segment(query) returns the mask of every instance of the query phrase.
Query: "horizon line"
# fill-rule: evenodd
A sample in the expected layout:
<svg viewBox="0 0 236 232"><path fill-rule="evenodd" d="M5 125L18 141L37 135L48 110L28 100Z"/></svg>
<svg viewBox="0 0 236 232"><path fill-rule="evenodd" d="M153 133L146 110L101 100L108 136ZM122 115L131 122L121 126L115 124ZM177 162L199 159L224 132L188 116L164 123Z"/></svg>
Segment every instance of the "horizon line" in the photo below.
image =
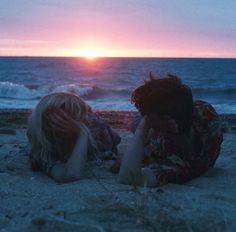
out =
<svg viewBox="0 0 236 232"><path fill-rule="evenodd" d="M195 56L197 57L191 56L172 56L174 57L168 56L129 56L98 56L93 58L96 58L94 59L105 58L134 58L139 59L137 58L144 59L144 58L151 59L171 59L236 59L236 55L235 57L205 57ZM0 58L6 58L10 57L21 58L78 58L87 59L87 57L83 56L55 56L51 55L47 56L37 55L0 55Z"/></svg>

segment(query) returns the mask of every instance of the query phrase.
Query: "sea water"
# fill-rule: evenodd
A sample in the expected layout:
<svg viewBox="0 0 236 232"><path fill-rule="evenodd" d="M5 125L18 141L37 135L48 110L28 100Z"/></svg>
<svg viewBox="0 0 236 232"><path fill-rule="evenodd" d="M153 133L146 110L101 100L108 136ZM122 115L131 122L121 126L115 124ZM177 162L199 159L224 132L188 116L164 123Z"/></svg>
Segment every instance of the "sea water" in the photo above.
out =
<svg viewBox="0 0 236 232"><path fill-rule="evenodd" d="M0 108L20 108L24 109L29 108L33 108L41 97L49 93L64 91L76 93L86 100L94 109L117 110L135 110L134 106L131 104L130 97L133 90L147 79L150 72L162 76L168 73L174 74L181 78L183 82L192 88L194 99L200 99L210 102L216 109L220 113L236 113L236 59L172 58L98 58L94 59L76 58L27 57L0 57Z"/></svg>

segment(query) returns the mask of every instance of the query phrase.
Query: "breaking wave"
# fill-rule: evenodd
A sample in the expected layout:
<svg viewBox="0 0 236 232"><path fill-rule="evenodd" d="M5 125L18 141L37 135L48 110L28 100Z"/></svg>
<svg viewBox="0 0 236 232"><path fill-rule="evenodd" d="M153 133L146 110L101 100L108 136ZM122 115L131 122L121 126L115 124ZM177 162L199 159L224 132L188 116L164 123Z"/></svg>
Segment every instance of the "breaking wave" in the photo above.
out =
<svg viewBox="0 0 236 232"><path fill-rule="evenodd" d="M50 86L30 85L26 85L16 84L9 82L0 82L0 98L10 99L29 100L39 99L43 96L50 93L61 92L70 92L89 99L94 99L112 95L121 97L123 96L127 96L130 94L130 90L122 88L114 89L108 89L99 87L95 85L94 86L86 85L79 85L71 84L55 86Z"/></svg>

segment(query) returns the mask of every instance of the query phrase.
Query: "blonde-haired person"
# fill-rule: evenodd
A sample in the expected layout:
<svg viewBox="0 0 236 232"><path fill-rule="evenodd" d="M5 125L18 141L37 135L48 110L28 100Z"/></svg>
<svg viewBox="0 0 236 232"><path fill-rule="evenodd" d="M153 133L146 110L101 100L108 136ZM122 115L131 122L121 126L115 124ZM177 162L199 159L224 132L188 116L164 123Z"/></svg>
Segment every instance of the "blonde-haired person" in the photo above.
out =
<svg viewBox="0 0 236 232"><path fill-rule="evenodd" d="M113 130L109 126L105 121L99 118L85 102L85 101L75 94L61 92L59 93L54 93L44 96L35 107L29 119L27 134L30 145L30 160L33 171L42 171L54 179L59 182L67 182L80 179L82 178L85 165L87 160L94 161L104 159L108 155L111 159L112 154L117 151L116 147L120 141L120 136Z"/></svg>

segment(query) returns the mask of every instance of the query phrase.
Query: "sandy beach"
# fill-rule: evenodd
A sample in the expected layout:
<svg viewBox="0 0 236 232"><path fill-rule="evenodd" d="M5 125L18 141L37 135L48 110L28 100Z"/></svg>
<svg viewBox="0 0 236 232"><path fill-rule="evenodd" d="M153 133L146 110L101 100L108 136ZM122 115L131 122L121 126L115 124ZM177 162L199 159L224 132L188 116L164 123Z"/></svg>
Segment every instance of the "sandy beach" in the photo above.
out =
<svg viewBox="0 0 236 232"><path fill-rule="evenodd" d="M157 188L149 188L123 185L116 182L117 175L111 173L109 169L111 165L110 161L104 162L101 167L93 167L89 168L85 179L67 184L58 184L43 174L31 171L28 158L22 149L27 143L26 133L27 120L30 110L0 110L0 197L1 201L0 208L0 231L95 231L197 231L236 231L236 148L235 143L236 139L235 128L236 121L234 115L221 115L221 119L224 126L224 139L221 152L215 166L204 175L184 184L170 184ZM131 112L107 111L99 111L100 115L108 120L111 125L122 135L122 141L118 148L121 156L133 135L127 129L136 114Z"/></svg>

